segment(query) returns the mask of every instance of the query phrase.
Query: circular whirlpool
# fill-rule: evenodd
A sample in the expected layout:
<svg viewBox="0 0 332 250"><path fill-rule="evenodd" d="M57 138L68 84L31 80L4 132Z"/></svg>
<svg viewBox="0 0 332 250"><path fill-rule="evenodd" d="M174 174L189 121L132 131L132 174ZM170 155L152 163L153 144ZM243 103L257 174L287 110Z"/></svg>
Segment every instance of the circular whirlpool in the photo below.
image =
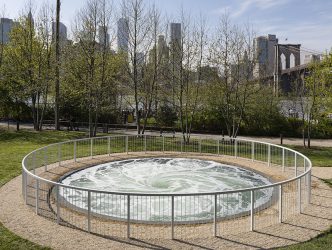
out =
<svg viewBox="0 0 332 250"><path fill-rule="evenodd" d="M99 216L106 216L118 220L127 220L129 206L132 221L148 222L154 223L171 221L172 203L174 207L174 221L180 223L209 221L213 219L216 200L217 202L216 210L218 218L226 218L248 213L250 209L250 191L222 194L223 191L243 189L272 184L269 179L257 173L241 167L227 165L213 161L187 158L163 158L144 158L115 161L91 167L73 173L62 178L61 183L67 185L80 188L84 188L102 191L97 193L91 192L90 197L86 191L62 187L60 193L62 200L80 210L87 210L89 201L92 213ZM255 207L265 206L273 195L273 187L255 191ZM128 207L128 198L127 194L131 194Z"/></svg>

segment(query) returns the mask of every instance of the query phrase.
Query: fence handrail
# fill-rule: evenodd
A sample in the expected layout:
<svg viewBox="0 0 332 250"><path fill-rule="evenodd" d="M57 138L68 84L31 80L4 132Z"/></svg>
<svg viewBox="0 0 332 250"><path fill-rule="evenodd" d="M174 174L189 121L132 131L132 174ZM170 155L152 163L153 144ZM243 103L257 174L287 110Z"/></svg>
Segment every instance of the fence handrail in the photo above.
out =
<svg viewBox="0 0 332 250"><path fill-rule="evenodd" d="M84 188L72 186L49 180L41 177L36 174L32 173L26 168L25 163L26 159L31 155L39 151L49 147L59 145L81 141L88 141L97 139L123 137L136 137L136 135L118 135L114 136L104 136L98 137L69 140L64 142L54 143L34 150L25 156L22 161L22 169L24 172L40 181L60 187L73 189L82 191L98 193L119 195L140 196L186 196L209 195L220 195L236 193L243 192L254 191L262 189L270 188L286 184L301 178L307 174L311 173L312 165L310 159L301 153L292 149L278 145L270 143L246 139L238 138L231 138L231 140L239 141L252 142L265 145L276 147L292 152L296 155L302 156L305 161L309 164L307 169L301 174L294 177L290 179L266 185L259 186L241 189L237 189L225 191L213 192L207 192L185 193L153 193L131 192L106 191L104 190ZM154 137L159 138L160 136L147 135L150 137ZM208 138L211 140L219 141L223 139L214 139Z"/></svg>

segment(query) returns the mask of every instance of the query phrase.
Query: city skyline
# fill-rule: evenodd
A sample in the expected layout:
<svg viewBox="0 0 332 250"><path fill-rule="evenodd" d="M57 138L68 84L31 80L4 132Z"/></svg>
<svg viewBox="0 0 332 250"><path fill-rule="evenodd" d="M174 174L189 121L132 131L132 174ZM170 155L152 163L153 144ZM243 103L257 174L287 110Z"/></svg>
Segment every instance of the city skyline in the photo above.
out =
<svg viewBox="0 0 332 250"><path fill-rule="evenodd" d="M211 34L216 25L221 14L227 12L235 23L241 24L249 22L254 28L258 36L269 34L276 34L280 43L301 43L303 48L308 48L322 52L329 51L332 46L332 18L329 11L332 10L332 2L320 0L313 2L309 0L282 0L278 1L266 0L244 0L228 1L224 0L220 1L211 0L207 0L203 2L198 0L176 0L162 1L146 0L144 4L148 5L154 3L167 15L171 22L179 22L178 16L182 8L193 16L206 15ZM61 20L68 28L68 36L71 37L71 25L77 11L84 6L85 1L71 0L73 1L62 1L62 10ZM0 7L5 14L5 17L15 19L26 5L26 0L9 1L5 0L0 0ZM36 0L32 2L36 6L40 6L45 0ZM120 4L121 0L114 0L114 5L117 9ZM114 23L112 28L116 28L116 23ZM54 1L46 1L52 4ZM5 12L3 10L5 5Z"/></svg>

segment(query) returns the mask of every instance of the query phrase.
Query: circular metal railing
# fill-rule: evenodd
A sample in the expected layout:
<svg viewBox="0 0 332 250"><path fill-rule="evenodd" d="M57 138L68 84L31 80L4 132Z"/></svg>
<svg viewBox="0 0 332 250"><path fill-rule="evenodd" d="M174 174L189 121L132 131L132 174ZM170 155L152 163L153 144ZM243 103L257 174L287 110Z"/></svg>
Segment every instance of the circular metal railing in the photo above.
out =
<svg viewBox="0 0 332 250"><path fill-rule="evenodd" d="M161 237L186 237L192 235L211 235L216 236L226 233L236 233L261 228L281 222L302 211L306 204L310 203L311 191L311 161L304 155L294 150L281 146L257 141L233 138L229 139L221 138L192 138L190 143L184 143L182 138L173 137L145 136L108 136L74 140L49 145L33 151L24 157L22 164L22 193L26 204L34 207L37 214L53 220L60 224L84 230L105 236L149 238ZM215 157L231 156L235 158L247 159L255 164L263 164L272 170L288 176L288 179L267 185L219 192L189 193L157 193L115 192L77 187L62 184L58 181L61 176L56 170L72 164L79 164L91 158L106 157L124 153L129 154L134 152L165 154L170 153L206 155L211 155ZM149 213L149 211L140 211L133 201L146 202L152 198L157 201L166 200L167 207L159 207L159 216L153 225L144 224L139 217L141 213ZM208 214L209 219L202 222L195 217L192 207L198 204L195 200L207 199L212 200L211 209ZM259 197L260 193L268 190L274 194L265 206L258 206L255 196ZM114 218L102 216L104 209L117 209L124 220L115 222ZM231 209L245 205L250 207L248 212L235 215L230 213ZM116 207L103 207L99 204L101 199L116 201L121 200ZM68 194L80 194L79 199L73 198L69 201L63 198L64 191ZM180 214L174 214L175 208L179 209L179 199L186 199ZM82 209L77 209L78 205L83 199L87 205ZM181 218L192 217L189 223L184 219L181 224Z"/></svg>

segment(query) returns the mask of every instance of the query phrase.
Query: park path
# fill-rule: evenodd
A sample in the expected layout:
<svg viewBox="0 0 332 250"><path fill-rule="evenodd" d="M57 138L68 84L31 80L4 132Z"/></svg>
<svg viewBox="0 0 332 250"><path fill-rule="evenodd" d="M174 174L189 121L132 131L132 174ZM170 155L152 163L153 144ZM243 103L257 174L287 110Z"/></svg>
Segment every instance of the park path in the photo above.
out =
<svg viewBox="0 0 332 250"><path fill-rule="evenodd" d="M278 137L265 137L245 136L239 136L238 138L248 139L250 140L254 140L276 144L280 144L280 138ZM313 146L328 147L332 147L332 139L312 139L311 141L311 145ZM283 140L283 144L288 145L303 145L303 141L302 138L284 138ZM137 133L138 132L134 129L119 129L113 130L113 129L109 131L112 133L121 134L136 135ZM221 135L204 134L194 133L193 132L192 137L199 137L214 138L218 137L222 138ZM32 124L26 123L20 125L20 128L25 129L33 129L33 128ZM160 131L146 131L145 135L160 135ZM8 125L7 122L0 122L0 127L7 128ZM164 135L169 136L173 136L173 132L165 132ZM10 126L11 129L15 129L16 127L15 123L11 123ZM181 136L181 133L178 132L174 134L177 136Z"/></svg>

